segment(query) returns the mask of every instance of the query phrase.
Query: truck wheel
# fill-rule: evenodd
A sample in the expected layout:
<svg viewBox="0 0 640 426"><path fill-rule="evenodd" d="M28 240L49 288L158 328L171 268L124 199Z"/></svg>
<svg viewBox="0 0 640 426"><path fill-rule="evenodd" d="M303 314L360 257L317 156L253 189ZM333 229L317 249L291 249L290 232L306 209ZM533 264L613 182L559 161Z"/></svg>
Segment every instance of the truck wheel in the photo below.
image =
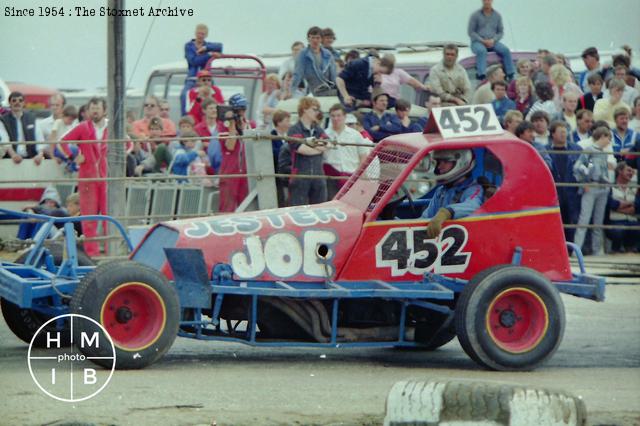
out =
<svg viewBox="0 0 640 426"><path fill-rule="evenodd" d="M180 317L180 305L176 290L160 272L139 263L127 260L114 262L102 265L84 278L76 289L70 306L73 313L85 315L96 320L105 328L114 344L116 351L116 367L120 369L133 369L144 368L161 358L170 348L177 335ZM111 357L111 349L107 347L95 348L90 346L79 349L88 357ZM91 336L95 331L101 333L98 327L85 322L82 327L74 327L74 341L80 342L80 336L83 331ZM106 367L111 367L112 359L92 359L96 364Z"/></svg>
<svg viewBox="0 0 640 426"><path fill-rule="evenodd" d="M0 297L0 305L4 319L10 329L15 335L26 343L30 343L34 335L41 326L51 318L51 317L30 309L24 309ZM69 329L67 323L59 324L52 322L43 330L49 332L60 332L62 341L69 340ZM61 265L63 258L63 248L62 244L54 244L48 247L56 265ZM83 251L78 251L78 262L79 266L90 266L94 265L93 261ZM38 348L46 348L46 333L42 333L33 341L33 347ZM24 264L30 252L24 252L14 263ZM45 262L41 261L38 266L42 266Z"/></svg>
<svg viewBox="0 0 640 426"><path fill-rule="evenodd" d="M455 317L457 335L465 352L480 365L495 370L531 370L547 360L559 347L564 332L565 322L564 306L557 290L543 275L529 268L501 265L485 271L469 282L462 292L458 302Z"/></svg>

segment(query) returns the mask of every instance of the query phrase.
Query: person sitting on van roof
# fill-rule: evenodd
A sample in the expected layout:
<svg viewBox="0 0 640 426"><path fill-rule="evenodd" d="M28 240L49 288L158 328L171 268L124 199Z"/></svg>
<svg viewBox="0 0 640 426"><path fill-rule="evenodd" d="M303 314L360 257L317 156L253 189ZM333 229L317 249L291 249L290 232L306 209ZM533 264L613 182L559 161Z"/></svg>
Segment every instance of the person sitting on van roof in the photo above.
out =
<svg viewBox="0 0 640 426"><path fill-rule="evenodd" d="M457 105L466 105L471 99L471 84L465 69L461 65L456 63L458 54L458 47L454 44L446 44L443 49L443 61L434 66L431 70L428 81L434 92L440 96L444 106Z"/></svg>
<svg viewBox="0 0 640 426"><path fill-rule="evenodd" d="M388 104L388 96L381 88L375 88L371 97L373 104L372 110L363 116L364 127L373 138L373 142L377 142L391 135L401 133L401 127L395 119L395 115L387 112L386 111Z"/></svg>
<svg viewBox="0 0 640 426"><path fill-rule="evenodd" d="M356 59L348 63L337 78L336 83L342 103L349 108L363 106L371 106L371 88L381 83L381 74L389 74L394 70L395 58L391 55L386 55L381 58L370 56L364 58Z"/></svg>
<svg viewBox="0 0 640 426"><path fill-rule="evenodd" d="M223 50L223 44L216 42L208 42L204 39L208 36L208 27L204 24L198 24L195 29L195 38L187 42L184 49L185 53L185 58L188 64L188 72L187 77L196 77L198 71L200 71L206 64L211 57L219 56Z"/></svg>
<svg viewBox="0 0 640 426"><path fill-rule="evenodd" d="M515 71L509 48L499 41L503 38L503 27L501 15L493 9L492 4L493 0L482 0L482 8L473 13L470 17L468 25L468 34L471 40L471 49L476 55L476 73L477 79L481 81L485 78L486 62L487 52L494 51L501 58L508 78L512 79L514 75Z"/></svg>
<svg viewBox="0 0 640 426"><path fill-rule="evenodd" d="M336 70L335 60L331 52L325 49L321 46L322 36L322 31L319 27L315 26L309 29L307 33L308 47L304 48L297 57L291 85L292 92L298 87L303 80L306 82L309 93L318 96L328 94L335 90Z"/></svg>

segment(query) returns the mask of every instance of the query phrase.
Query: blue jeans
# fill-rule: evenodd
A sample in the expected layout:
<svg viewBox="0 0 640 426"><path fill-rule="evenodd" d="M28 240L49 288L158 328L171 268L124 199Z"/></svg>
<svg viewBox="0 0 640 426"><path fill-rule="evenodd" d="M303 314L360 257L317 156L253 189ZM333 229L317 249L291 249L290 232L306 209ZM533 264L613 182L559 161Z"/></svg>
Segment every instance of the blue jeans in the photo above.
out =
<svg viewBox="0 0 640 426"><path fill-rule="evenodd" d="M479 78L483 78L486 77L486 59L488 51L494 51L502 60L505 74L509 77L514 76L515 71L513 62L509 48L500 42L496 42L492 48L487 49L481 42L473 41L471 44L471 49L476 56L476 66L477 70L476 73Z"/></svg>

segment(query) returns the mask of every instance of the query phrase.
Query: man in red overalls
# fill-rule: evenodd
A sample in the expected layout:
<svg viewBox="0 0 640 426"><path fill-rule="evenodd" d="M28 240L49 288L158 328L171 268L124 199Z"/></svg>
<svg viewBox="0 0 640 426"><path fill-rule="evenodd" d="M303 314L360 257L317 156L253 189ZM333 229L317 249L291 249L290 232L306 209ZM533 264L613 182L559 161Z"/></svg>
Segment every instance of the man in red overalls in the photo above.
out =
<svg viewBox="0 0 640 426"><path fill-rule="evenodd" d="M82 122L66 134L62 139L68 141L83 140L88 142L78 144L79 152L75 160L79 167L78 178L107 178L107 144L101 141L108 139L106 112L106 101L101 98L92 98L89 102L88 111L89 119ZM80 213L84 215L107 214L107 181L79 181L78 190L80 198ZM97 221L82 221L83 234L88 238L97 237ZM98 242L91 241L83 243L87 254L92 257L100 255L100 246ZM66 156L71 155L68 144L64 142L61 146ZM102 231L106 230L104 222Z"/></svg>

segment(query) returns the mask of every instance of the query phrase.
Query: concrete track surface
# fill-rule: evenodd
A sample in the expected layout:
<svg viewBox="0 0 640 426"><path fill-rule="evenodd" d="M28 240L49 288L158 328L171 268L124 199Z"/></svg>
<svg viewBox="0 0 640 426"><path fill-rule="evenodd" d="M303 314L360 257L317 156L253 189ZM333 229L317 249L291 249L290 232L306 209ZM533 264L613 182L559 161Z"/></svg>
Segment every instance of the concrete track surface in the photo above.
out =
<svg viewBox="0 0 640 426"><path fill-rule="evenodd" d="M602 304L563 295L567 314L567 328L562 345L550 362L532 373L500 373L484 371L466 356L456 340L432 353L409 350L377 349L264 349L232 344L195 341L179 338L164 359L143 371L117 371L107 388L94 398L74 404L56 401L43 394L32 381L27 366L27 346L12 335L4 322L0 320L0 425L39 424L55 425L72 424L192 425L327 424L382 424L385 399L393 384L399 380L436 378L442 380L456 378L505 381L519 384L564 390L583 397L588 411L588 425L640 425L640 285L614 285L607 288L607 301Z"/></svg>

